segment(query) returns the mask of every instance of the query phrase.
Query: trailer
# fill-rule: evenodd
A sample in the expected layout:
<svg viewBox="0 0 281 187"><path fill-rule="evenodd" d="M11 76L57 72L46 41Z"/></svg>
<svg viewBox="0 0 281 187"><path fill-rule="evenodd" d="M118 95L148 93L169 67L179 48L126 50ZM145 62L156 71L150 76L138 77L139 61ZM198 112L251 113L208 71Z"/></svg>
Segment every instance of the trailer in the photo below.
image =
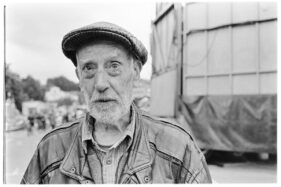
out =
<svg viewBox="0 0 281 187"><path fill-rule="evenodd" d="M156 6L156 18L152 23L151 48L153 71L151 83L151 103L150 112L158 116L177 119L183 127L193 135L202 149L247 152L259 152L276 153L277 137L277 2L254 2L240 3L228 2L226 3L188 3L184 5L176 3L161 3Z"/></svg>

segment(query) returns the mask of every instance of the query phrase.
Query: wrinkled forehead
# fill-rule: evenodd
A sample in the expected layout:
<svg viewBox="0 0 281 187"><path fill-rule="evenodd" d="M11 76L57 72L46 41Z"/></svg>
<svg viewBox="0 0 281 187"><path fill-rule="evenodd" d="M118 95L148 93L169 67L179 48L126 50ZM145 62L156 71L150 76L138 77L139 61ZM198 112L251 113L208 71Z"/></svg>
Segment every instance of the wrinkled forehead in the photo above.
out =
<svg viewBox="0 0 281 187"><path fill-rule="evenodd" d="M98 46L101 48L107 45L112 52L113 53L118 51L119 53L121 52L123 53L129 58L133 57L130 50L125 46L120 43L114 41L102 39L98 39L100 40L96 40L85 43L81 45L77 48L76 55L76 59L77 57L77 55L82 52L85 51L89 50L95 46L95 47Z"/></svg>

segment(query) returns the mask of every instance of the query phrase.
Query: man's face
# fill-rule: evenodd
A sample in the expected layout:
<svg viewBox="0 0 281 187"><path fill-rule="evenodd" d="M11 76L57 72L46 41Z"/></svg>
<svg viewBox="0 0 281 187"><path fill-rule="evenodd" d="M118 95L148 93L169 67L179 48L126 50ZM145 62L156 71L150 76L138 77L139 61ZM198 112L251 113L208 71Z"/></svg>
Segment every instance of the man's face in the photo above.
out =
<svg viewBox="0 0 281 187"><path fill-rule="evenodd" d="M77 63L77 73L81 90L83 92L89 112L98 122L111 124L116 122L128 113L133 99L132 97L133 83L135 79L139 77L139 72L137 68L134 64L133 60L122 46L111 42L103 41L90 44L81 47L76 53Z"/></svg>

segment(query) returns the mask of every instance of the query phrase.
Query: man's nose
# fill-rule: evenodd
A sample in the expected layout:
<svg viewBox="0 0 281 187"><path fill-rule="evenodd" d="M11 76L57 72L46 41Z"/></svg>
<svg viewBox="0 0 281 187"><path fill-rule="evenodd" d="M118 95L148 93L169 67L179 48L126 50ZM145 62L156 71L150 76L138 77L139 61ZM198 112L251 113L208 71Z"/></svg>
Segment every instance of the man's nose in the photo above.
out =
<svg viewBox="0 0 281 187"><path fill-rule="evenodd" d="M102 92L106 91L109 86L108 79L108 78L105 72L101 71L98 71L95 77L95 87L97 91Z"/></svg>

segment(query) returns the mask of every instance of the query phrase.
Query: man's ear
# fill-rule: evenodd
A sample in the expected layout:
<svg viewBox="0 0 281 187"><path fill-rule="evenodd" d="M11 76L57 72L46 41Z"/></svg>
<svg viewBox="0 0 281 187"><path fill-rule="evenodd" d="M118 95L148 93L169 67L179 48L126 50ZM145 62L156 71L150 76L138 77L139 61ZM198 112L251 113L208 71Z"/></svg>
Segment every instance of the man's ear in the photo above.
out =
<svg viewBox="0 0 281 187"><path fill-rule="evenodd" d="M140 78L141 64L142 63L138 61L134 61L134 74L135 74L134 78L135 80L139 80Z"/></svg>
<svg viewBox="0 0 281 187"><path fill-rule="evenodd" d="M78 69L76 67L75 72L78 79L79 81L80 79Z"/></svg>

